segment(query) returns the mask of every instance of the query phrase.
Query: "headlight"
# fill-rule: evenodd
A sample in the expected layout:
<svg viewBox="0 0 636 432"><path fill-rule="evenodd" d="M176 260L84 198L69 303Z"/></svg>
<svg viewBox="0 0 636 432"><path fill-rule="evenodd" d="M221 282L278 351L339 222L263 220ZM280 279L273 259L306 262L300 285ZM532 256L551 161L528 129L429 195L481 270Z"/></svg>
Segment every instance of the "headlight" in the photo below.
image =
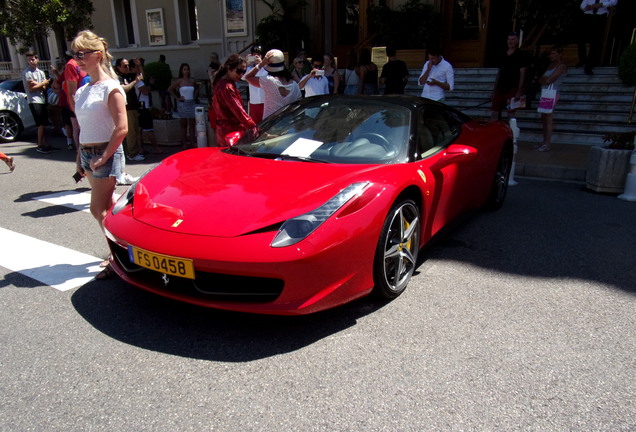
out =
<svg viewBox="0 0 636 432"><path fill-rule="evenodd" d="M304 239L316 229L346 203L359 194L371 183L367 182L362 183L355 183L348 186L324 204L314 210L302 215L295 217L284 222L271 244L272 247L284 247L292 245Z"/></svg>
<svg viewBox="0 0 636 432"><path fill-rule="evenodd" d="M138 182L138 181L130 186L123 195L121 195L115 204L112 209L112 214L114 215L121 211L124 208L133 202L135 192Z"/></svg>

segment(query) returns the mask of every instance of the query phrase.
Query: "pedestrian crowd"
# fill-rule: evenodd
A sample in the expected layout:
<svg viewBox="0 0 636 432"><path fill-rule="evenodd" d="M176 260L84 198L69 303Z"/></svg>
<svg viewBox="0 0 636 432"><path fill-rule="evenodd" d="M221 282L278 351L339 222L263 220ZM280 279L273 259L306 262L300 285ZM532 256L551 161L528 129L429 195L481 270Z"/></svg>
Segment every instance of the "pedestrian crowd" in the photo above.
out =
<svg viewBox="0 0 636 432"><path fill-rule="evenodd" d="M334 55L327 53L311 59L304 50L299 51L288 66L280 50L263 51L260 46L254 45L246 59L234 53L222 65L217 53L211 53L207 80L200 82L194 78L189 64L180 64L178 76L167 89L160 91L162 111L172 115L173 105L180 124L180 137L183 148L196 147L195 124L195 108L203 84L209 106L208 115L218 145L226 145L225 132L237 128L249 130L280 108L300 98L329 94L364 95L403 94L409 78L409 71L405 62L397 58L395 47L386 46L387 61L379 68L372 60L371 51L366 48L350 54L345 66L339 70ZM491 99L491 120L500 120L505 109L509 119L515 118L516 110L525 108L529 80L533 79L541 96L539 109L544 131L544 139L537 151L550 151L554 125L553 112L559 97L560 86L567 73L562 47L554 46L549 50L546 72L530 78L532 63L531 56L519 48L519 35L513 31L507 37L507 50L496 59L498 72ZM64 62L48 71L40 70L38 53L31 51L26 53L27 66L22 76L29 106L37 128L37 151L46 155L55 149L48 142L47 129L50 124L48 104L59 108L67 149L78 149L81 130L75 107L77 91L91 81L89 74L78 62L77 56L68 52ZM138 162L146 159L145 143L151 143L153 153L163 153L157 143L150 109L153 105L151 88L144 76L144 58L119 58L114 61L114 72L124 92L128 131L124 140L124 162ZM579 67L583 67L586 74L593 74L593 68L601 63L600 55L606 22L619 0L582 0L580 4L581 13L577 19ZM427 47L428 56L417 80L423 97L444 103L447 93L454 90L455 82L453 66L444 57L439 47ZM248 104L245 110L237 82L248 82ZM117 178L118 184L129 184L135 179L124 172ZM13 158L3 159L12 168L16 168ZM165 55L159 55L159 62L166 64Z"/></svg>

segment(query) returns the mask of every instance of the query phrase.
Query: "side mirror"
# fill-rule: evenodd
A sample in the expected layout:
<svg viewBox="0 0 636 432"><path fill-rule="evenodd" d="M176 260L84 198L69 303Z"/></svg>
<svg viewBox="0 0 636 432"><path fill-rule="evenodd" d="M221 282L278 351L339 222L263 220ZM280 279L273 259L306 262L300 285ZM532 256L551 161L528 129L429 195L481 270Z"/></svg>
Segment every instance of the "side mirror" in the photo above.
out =
<svg viewBox="0 0 636 432"><path fill-rule="evenodd" d="M229 146L233 146L234 145L244 136L245 132L243 131L239 131L235 132L232 132L225 135L225 139Z"/></svg>

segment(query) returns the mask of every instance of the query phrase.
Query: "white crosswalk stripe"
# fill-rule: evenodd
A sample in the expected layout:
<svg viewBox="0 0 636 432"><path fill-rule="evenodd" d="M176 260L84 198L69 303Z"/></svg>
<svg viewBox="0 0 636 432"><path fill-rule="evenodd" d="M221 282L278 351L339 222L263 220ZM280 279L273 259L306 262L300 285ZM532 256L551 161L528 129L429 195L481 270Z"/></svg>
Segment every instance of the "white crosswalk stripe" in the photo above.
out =
<svg viewBox="0 0 636 432"><path fill-rule="evenodd" d="M101 270L99 266L102 259L85 254L60 246L8 230L0 227L0 236L6 244L20 245L20 248L0 248L0 265L12 271L18 272L61 291L69 290L80 286L88 282Z"/></svg>
<svg viewBox="0 0 636 432"><path fill-rule="evenodd" d="M90 198L91 196L90 191L63 191L39 196L34 198L34 200L40 201L55 205L58 205L90 213ZM120 194L114 194L115 201L117 200Z"/></svg>
<svg viewBox="0 0 636 432"><path fill-rule="evenodd" d="M74 209L79 211L90 212L90 191L63 191L44 195L42 195L34 198L34 200L41 201L54 205L58 205Z"/></svg>
<svg viewBox="0 0 636 432"><path fill-rule="evenodd" d="M101 271L100 264L102 259L51 243L5 229L0 227L0 236L3 240L3 244L20 245L15 248L4 247L0 248L0 266L27 276L61 291L65 291L79 287L92 280L96 274ZM32 198L35 200L62 206L85 212L90 212L90 191L63 191Z"/></svg>

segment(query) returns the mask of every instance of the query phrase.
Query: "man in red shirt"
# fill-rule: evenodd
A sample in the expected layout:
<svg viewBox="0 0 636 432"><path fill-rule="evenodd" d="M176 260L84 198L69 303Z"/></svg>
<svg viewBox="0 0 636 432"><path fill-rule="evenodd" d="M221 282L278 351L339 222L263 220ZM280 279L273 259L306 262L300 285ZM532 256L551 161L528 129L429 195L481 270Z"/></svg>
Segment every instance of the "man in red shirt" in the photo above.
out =
<svg viewBox="0 0 636 432"><path fill-rule="evenodd" d="M63 116L68 116L72 125L73 133L73 139L77 148L79 143L79 125L74 113L75 105L74 95L78 88L82 86L82 80L88 75L80 69L75 59L71 58L67 63L63 75L63 82L60 94L60 102L65 98L66 106L61 103Z"/></svg>
<svg viewBox="0 0 636 432"><path fill-rule="evenodd" d="M70 113L66 91L65 74L63 69L58 75L56 79L55 84L59 91L58 105L61 111L63 122L64 131L67 141L67 148L72 150L75 146L73 138L73 131ZM68 62L69 58L67 56L66 61Z"/></svg>

